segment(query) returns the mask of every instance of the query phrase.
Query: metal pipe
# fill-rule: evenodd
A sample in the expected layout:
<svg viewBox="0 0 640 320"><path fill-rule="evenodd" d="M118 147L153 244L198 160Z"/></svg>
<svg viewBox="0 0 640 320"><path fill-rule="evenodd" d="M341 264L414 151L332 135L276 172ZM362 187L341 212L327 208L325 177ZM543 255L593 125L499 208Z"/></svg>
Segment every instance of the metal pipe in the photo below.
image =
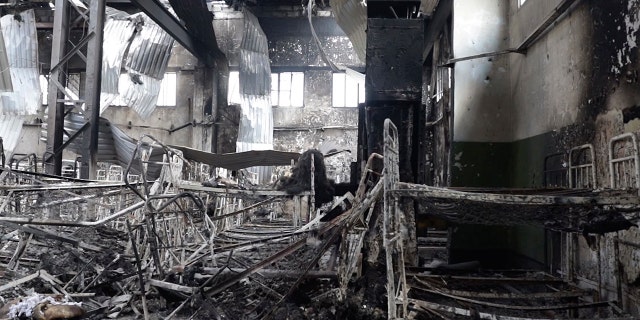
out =
<svg viewBox="0 0 640 320"><path fill-rule="evenodd" d="M99 226L120 217L125 215L133 211L141 208L145 205L145 201L141 201L122 210L104 218L96 221L80 221L80 222L60 220L40 219L27 218L21 217L0 217L0 221L5 222L9 222L19 224L44 225L55 226L84 227L94 227Z"/></svg>

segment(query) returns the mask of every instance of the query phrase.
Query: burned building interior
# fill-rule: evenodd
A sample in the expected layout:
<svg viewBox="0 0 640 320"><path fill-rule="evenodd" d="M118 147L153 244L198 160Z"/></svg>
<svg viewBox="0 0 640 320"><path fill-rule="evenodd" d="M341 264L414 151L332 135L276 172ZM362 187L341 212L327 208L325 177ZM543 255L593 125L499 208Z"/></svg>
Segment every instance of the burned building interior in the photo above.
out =
<svg viewBox="0 0 640 320"><path fill-rule="evenodd" d="M640 0L0 0L0 319L485 319L518 320L561 319L640 319L640 79Z"/></svg>

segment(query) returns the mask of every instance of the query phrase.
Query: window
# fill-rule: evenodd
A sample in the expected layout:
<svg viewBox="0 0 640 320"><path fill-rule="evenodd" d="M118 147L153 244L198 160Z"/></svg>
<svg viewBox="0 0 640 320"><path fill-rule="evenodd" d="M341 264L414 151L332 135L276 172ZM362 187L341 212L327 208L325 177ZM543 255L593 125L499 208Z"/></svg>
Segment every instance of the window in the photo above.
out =
<svg viewBox="0 0 640 320"><path fill-rule="evenodd" d="M304 72L282 72L280 73L271 73L271 93L272 105L284 107L303 107L304 77Z"/></svg>
<svg viewBox="0 0 640 320"><path fill-rule="evenodd" d="M227 99L229 104L241 104L239 85L239 72L237 71L231 71L229 74L228 90L228 94Z"/></svg>
<svg viewBox="0 0 640 320"><path fill-rule="evenodd" d="M162 80L160 90L157 101L156 106L176 106L177 102L176 94L177 92L177 72L167 72Z"/></svg>
<svg viewBox="0 0 640 320"><path fill-rule="evenodd" d="M522 7L526 1L527 0L518 0L518 8Z"/></svg>
<svg viewBox="0 0 640 320"><path fill-rule="evenodd" d="M48 105L48 79L46 76L42 75L39 76L39 80L42 96L42 105Z"/></svg>
<svg viewBox="0 0 640 320"><path fill-rule="evenodd" d="M363 103L365 100L365 94L364 83L353 78L345 73L333 73L332 104L335 107L357 107L358 103Z"/></svg>

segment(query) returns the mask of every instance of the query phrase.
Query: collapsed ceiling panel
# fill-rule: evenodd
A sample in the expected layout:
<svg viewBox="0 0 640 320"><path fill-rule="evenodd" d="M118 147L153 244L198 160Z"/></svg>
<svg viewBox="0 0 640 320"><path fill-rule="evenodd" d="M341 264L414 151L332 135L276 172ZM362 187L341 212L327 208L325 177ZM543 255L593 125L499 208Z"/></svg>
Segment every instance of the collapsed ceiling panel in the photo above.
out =
<svg viewBox="0 0 640 320"><path fill-rule="evenodd" d="M367 14L366 7L363 1L355 0L331 0L330 3L336 20L338 24L344 31L351 41L360 61L365 61L366 41Z"/></svg>
<svg viewBox="0 0 640 320"><path fill-rule="evenodd" d="M0 20L10 73L14 91L2 93L0 103L0 114L14 114L31 115L36 114L41 104L41 100L38 65L38 49L36 25L34 11L32 10L27 10L17 14L5 15Z"/></svg>
<svg viewBox="0 0 640 320"><path fill-rule="evenodd" d="M128 14L122 12L117 10L112 9L108 11L108 15L104 30L103 54L101 87L101 104L100 102L101 114L118 96L119 82L123 60L127 49L134 34L138 20L130 18Z"/></svg>
<svg viewBox="0 0 640 320"><path fill-rule="evenodd" d="M103 64L103 79L101 99L103 110L118 97L121 103L134 109L143 119L148 118L155 109L158 96L174 42L173 38L144 14L131 15L128 20L108 19L105 31L105 36ZM120 70L124 57L126 51L125 69L127 69L128 77L120 77Z"/></svg>

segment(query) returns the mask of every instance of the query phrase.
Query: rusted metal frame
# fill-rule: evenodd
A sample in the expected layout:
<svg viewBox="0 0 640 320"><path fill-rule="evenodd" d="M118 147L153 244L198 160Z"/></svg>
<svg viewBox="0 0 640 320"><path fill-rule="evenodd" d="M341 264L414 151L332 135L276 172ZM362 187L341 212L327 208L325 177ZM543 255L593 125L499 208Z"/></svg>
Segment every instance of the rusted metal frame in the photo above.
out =
<svg viewBox="0 0 640 320"><path fill-rule="evenodd" d="M13 169L19 169L20 163L25 160L29 160L28 161L30 165L26 168L29 168L34 167L34 171L32 171L37 173L37 155L34 153L29 153L31 154L24 155L17 158L15 158L12 156L9 162L10 162L10 166L11 168L15 162L15 168Z"/></svg>
<svg viewBox="0 0 640 320"><path fill-rule="evenodd" d="M311 194L309 198L308 212L307 221L305 222L309 222L313 219L312 214L316 212L315 205L315 158L314 154L311 154L310 178L311 190L310 189ZM312 1L313 0L308 1L311 3Z"/></svg>
<svg viewBox="0 0 640 320"><path fill-rule="evenodd" d="M0 167L4 167L5 165L6 157L4 151L4 145L2 137L0 137Z"/></svg>
<svg viewBox="0 0 640 320"><path fill-rule="evenodd" d="M305 268L292 285L287 292L271 309L262 319L271 319L275 311L292 295L308 273L318 262L324 254L334 243L342 233L342 230L348 225L348 220L344 220L346 221L339 226L333 229L333 231L327 238L323 240L323 244L314 257L307 264Z"/></svg>
<svg viewBox="0 0 640 320"><path fill-rule="evenodd" d="M496 284L503 283L526 284L566 284L566 281L558 278L548 278L544 279L532 278L506 277L480 277L468 276L432 275L414 274L415 277L420 278L434 279L442 282L457 281L462 281L471 284Z"/></svg>
<svg viewBox="0 0 640 320"><path fill-rule="evenodd" d="M586 182L588 186L590 181L593 190L597 188L597 179L595 163L595 155L594 148L592 144L586 144L576 147L572 148L569 152L569 188L584 188L584 183ZM581 164L574 163L574 154L588 151L591 158L591 163ZM590 170L591 180L587 177L585 181L585 168L588 173ZM576 180L574 183L574 177Z"/></svg>
<svg viewBox="0 0 640 320"><path fill-rule="evenodd" d="M383 245L385 249L387 276L387 289L388 319L403 319L407 315L408 297L404 262L403 237L402 228L407 226L403 226L403 220L398 205L398 198L393 195L390 191L396 188L396 185L399 181L399 169L398 164L399 160L398 133L396 126L389 119L385 119L384 124L384 164L383 179L384 183L383 222Z"/></svg>
<svg viewBox="0 0 640 320"><path fill-rule="evenodd" d="M294 252L306 244L307 239L305 237L293 243L287 247L274 254L233 277L221 283L214 289L206 291L207 297L212 297L228 288L241 279L246 277L256 272L265 266L280 260ZM369 193L369 194L363 201L358 208L354 209L348 214L344 214L331 222L318 229L318 235L322 235L343 222L355 210L365 210L361 208L369 208L375 200L376 201L382 191L383 187L382 182L379 182Z"/></svg>
<svg viewBox="0 0 640 320"><path fill-rule="evenodd" d="M19 224L48 225L53 226L85 227L92 227L99 226L118 218L143 207L145 203L144 201L141 201L100 220L94 221L80 221L80 222L60 220L46 219L38 219L18 217L0 217L0 222L9 222Z"/></svg>
<svg viewBox="0 0 640 320"><path fill-rule="evenodd" d="M630 205L640 205L640 198L636 196L567 196L545 195L502 194L478 192L467 192L444 188L400 182L398 182L395 189L390 191L394 196L403 197L428 198L436 198L462 200L466 200L478 202L489 202L499 204L526 205L582 205L586 206L601 205L611 205L615 206Z"/></svg>
<svg viewBox="0 0 640 320"><path fill-rule="evenodd" d="M413 276L413 281L415 281L419 284L424 286L427 289L437 290L441 292L461 297L491 299L501 299L520 300L537 299L560 298L576 298L586 296L589 294L583 291L569 291L547 292L543 292L523 293L519 294L513 293L503 293L483 292L456 290L441 288L437 288L432 284ZM415 286L414 289L422 290L423 287Z"/></svg>
<svg viewBox="0 0 640 320"><path fill-rule="evenodd" d="M177 187L187 190L202 191L221 194L247 196L245 197L253 196L257 197L264 196L292 196L285 191L269 190L254 189L256 190L249 189L245 190L239 189L215 188L198 185L190 184L181 184ZM312 195L311 191L303 191L297 195L306 196Z"/></svg>
<svg viewBox="0 0 640 320"><path fill-rule="evenodd" d="M610 185L613 190L620 184L616 182L616 175L617 169L621 166L624 171L625 168L624 163L633 160L634 165L635 187L640 193L640 158L638 150L638 143L636 133L629 132L613 137L609 143L609 159L610 181ZM614 158L614 147L615 143L630 138L633 148L632 155L619 158ZM631 187L629 184L625 187ZM615 165L620 163L622 165Z"/></svg>
<svg viewBox="0 0 640 320"><path fill-rule="evenodd" d="M178 155L185 164L189 165L191 163L183 157L183 156L161 142L157 139L150 135L144 134L146 135L142 135L135 147L130 160L127 164L125 171L123 173L123 180L125 185L134 191L141 199L145 200L149 196L149 192L147 183L146 178L146 172L144 172L145 164L140 157L141 161L141 165L140 174L143 180L143 185L145 192L144 196L137 188L133 187L128 178L130 172L132 168L133 162L140 151L140 150L143 145L149 148L149 156L151 156L153 145L154 143L160 146L163 150L169 159L173 155ZM152 143L144 142L145 137L153 141Z"/></svg>
<svg viewBox="0 0 640 320"><path fill-rule="evenodd" d="M55 157L61 154L66 147L67 147L78 137L90 126L90 122L85 122L82 127L67 139L58 149L54 150L54 152L49 154L46 158L45 156L44 162L48 162L50 159Z"/></svg>
<svg viewBox="0 0 640 320"><path fill-rule="evenodd" d="M425 301L414 299L410 299L410 302L417 307L426 312L430 312L437 311L449 313L462 316L469 317L474 316L474 312L468 309L444 305L432 302ZM512 316L498 315L490 313L482 312L478 312L477 314L480 319L489 319L512 320L544 320L549 318L538 318L522 317ZM631 318L611 318L608 320L631 320ZM443 319L450 319L447 317L443 317Z"/></svg>
<svg viewBox="0 0 640 320"><path fill-rule="evenodd" d="M84 11L73 2L74 1L67 0L71 6L75 9L82 19L89 21L89 16L87 16L87 12L90 10L84 10Z"/></svg>
<svg viewBox="0 0 640 320"><path fill-rule="evenodd" d="M15 271L18 267L22 256L33 238L33 233L19 233L19 241L13 256L11 258L7 265L7 269Z"/></svg>
<svg viewBox="0 0 640 320"><path fill-rule="evenodd" d="M115 188L125 187L125 185L121 183L96 183L96 181L87 181L86 183L70 184L48 184L41 180L33 179L36 183L43 183L36 185L19 185L15 186L7 185L0 186L0 190L14 191L14 193L33 192L41 192L46 191L53 192L58 191L66 193L73 196L80 196L67 190L83 190ZM5 168L4 171L18 174L25 174L26 172L11 170ZM45 174L38 173L30 175L46 177L50 175ZM1 168L0 171L3 171Z"/></svg>
<svg viewBox="0 0 640 320"><path fill-rule="evenodd" d="M48 185L43 181L34 178L30 178L35 182L43 184L43 186L38 185L26 187L0 186L0 190L7 189L11 190L15 192L32 192L55 191L59 191L77 198L78 194L66 190L85 189L97 188L110 187L118 187L118 184L86 185ZM88 198L86 200L91 203L97 205L109 208L111 209L113 207L102 203ZM46 176L46 174L40 174L36 173L33 175L39 175ZM5 170L12 171L9 169L0 169L0 171Z"/></svg>
<svg viewBox="0 0 640 320"><path fill-rule="evenodd" d="M47 147L47 151L52 151L60 148L63 143L64 117L64 105L57 102L59 95L58 90L66 93L63 86L59 82L66 82L66 75L62 72L56 69L52 69L49 76L48 93L48 110ZM69 11L68 0L56 0L55 5L53 31L53 36L50 61L52 66L56 66L60 65L60 56L64 53L69 33ZM49 173L61 175L62 161L62 155L58 153L53 159L53 163L49 162L52 158L51 156L42 164L47 163L54 165L46 169Z"/></svg>
<svg viewBox="0 0 640 320"><path fill-rule="evenodd" d="M13 195L13 190L10 190L8 194L5 196L4 200L0 206L0 214L4 212L5 207L11 202Z"/></svg>
<svg viewBox="0 0 640 320"><path fill-rule="evenodd" d="M43 230L28 226L24 226L10 222L6 221L0 221L0 224L4 225L10 228L17 229L23 232L31 234L35 236L47 239L51 239L57 241L68 243L80 248L96 252L102 250L102 248L84 243L83 241L60 234L45 230Z"/></svg>
<svg viewBox="0 0 640 320"><path fill-rule="evenodd" d="M52 67L50 72L52 73L58 70L61 66L67 62L77 53L96 35L95 32L91 31L85 36L70 50Z"/></svg>
<svg viewBox="0 0 640 320"><path fill-rule="evenodd" d="M84 144L85 148L82 153L82 161L81 178L96 179L97 165L100 113L100 101L102 77L103 52L103 48L106 2L105 0L92 0L89 4L89 31L96 34L88 41L87 48L86 77L85 86L85 120L90 122L89 134L84 136ZM89 214L93 214L92 210L89 210Z"/></svg>
<svg viewBox="0 0 640 320"><path fill-rule="evenodd" d="M369 222L375 208L375 202L370 208L361 230L345 229L343 232L343 240L340 246L340 263L338 269L338 278L340 285L340 299L344 299L349 282L356 268L359 268L360 260L358 256L364 244L364 239L368 230ZM356 239L352 240L356 242L356 245L352 246L348 238L350 230L356 231L354 235Z"/></svg>
<svg viewBox="0 0 640 320"><path fill-rule="evenodd" d="M556 153L550 154L544 158L543 177L543 186L547 188L550 187L569 187L565 185L559 186L550 186L549 175L559 173L563 175L563 180L567 180L568 169L566 166L561 169L552 169L548 168L548 161L555 157L561 156L563 163L567 162L566 161L566 152L560 152Z"/></svg>
<svg viewBox="0 0 640 320"><path fill-rule="evenodd" d="M149 318L147 305L145 287L145 283L142 268L142 263L140 257L138 253L137 246L129 220L126 220L126 224L131 243L132 249L136 262L137 274L139 282L141 298L144 316L144 320L148 320Z"/></svg>
<svg viewBox="0 0 640 320"><path fill-rule="evenodd" d="M533 311L556 310L566 310L584 308L588 308L604 306L608 306L611 301L606 301L587 303L570 304L550 306L538 306L516 305L501 304L477 300L458 296L450 294L437 290L422 288L420 290L437 295L453 299L459 301L485 306L509 310L522 310Z"/></svg>
<svg viewBox="0 0 640 320"><path fill-rule="evenodd" d="M113 190L107 192L94 194L90 195L74 197L75 198L69 198L61 200L57 200L46 203L39 205L31 207L33 208L46 208L59 205L81 201L86 201L87 199L91 199L101 197L107 197L116 195L120 194L123 190ZM0 212L2 211L0 208Z"/></svg>

